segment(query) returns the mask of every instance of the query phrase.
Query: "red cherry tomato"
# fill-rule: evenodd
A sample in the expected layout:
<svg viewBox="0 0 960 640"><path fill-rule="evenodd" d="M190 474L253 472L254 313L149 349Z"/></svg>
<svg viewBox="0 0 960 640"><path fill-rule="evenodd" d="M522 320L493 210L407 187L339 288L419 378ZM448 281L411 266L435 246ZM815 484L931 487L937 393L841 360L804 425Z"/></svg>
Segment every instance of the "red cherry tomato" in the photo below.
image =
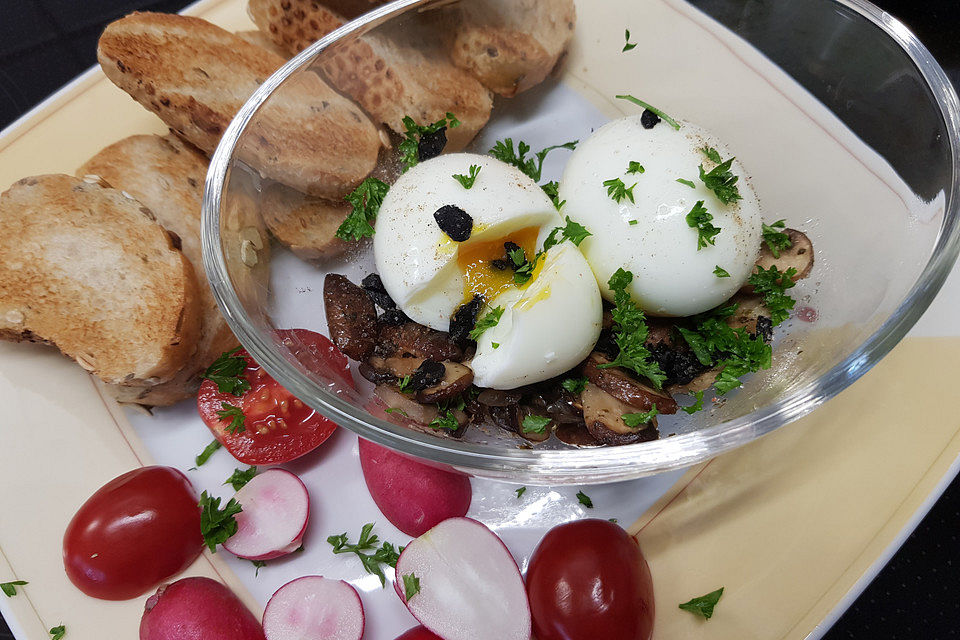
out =
<svg viewBox="0 0 960 640"><path fill-rule="evenodd" d="M187 568L199 555L203 547L197 496L185 475L174 468L154 466L134 470L117 477L95 492L80 508L67 527L63 543L63 556L66 573L75 586L89 596L109 600L124 600L139 596L165 580Z"/></svg>
<svg viewBox="0 0 960 640"><path fill-rule="evenodd" d="M650 570L636 541L619 526L604 520L581 520L558 526L547 533L532 556L526 577L535 637L539 640L648 640L652 634L654 619L654 594Z"/></svg>
<svg viewBox="0 0 960 640"><path fill-rule="evenodd" d="M394 640L442 640L441 638L424 627L422 626L418 626L407 631Z"/></svg>
<svg viewBox="0 0 960 640"><path fill-rule="evenodd" d="M219 391L214 381L204 380L198 394L198 408L201 417L217 439L238 461L252 465L267 465L284 463L304 455L320 445L332 435L338 425L319 414L291 394L260 367L244 349L235 355L245 358L247 365L244 376L252 387L240 397ZM334 387L340 389L353 388L354 384L349 369L349 361L326 336L303 329L277 331L301 362L335 381ZM232 421L230 417L220 419L218 412L223 411L225 403L241 409L244 415L244 429L238 433L226 430Z"/></svg>

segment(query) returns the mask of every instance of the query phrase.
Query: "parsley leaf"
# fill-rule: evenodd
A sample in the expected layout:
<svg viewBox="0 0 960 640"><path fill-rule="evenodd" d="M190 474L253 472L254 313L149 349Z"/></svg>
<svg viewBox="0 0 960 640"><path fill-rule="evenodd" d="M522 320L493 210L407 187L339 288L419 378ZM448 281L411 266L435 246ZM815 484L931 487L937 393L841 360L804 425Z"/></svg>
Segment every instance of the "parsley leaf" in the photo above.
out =
<svg viewBox="0 0 960 640"><path fill-rule="evenodd" d="M404 172L416 165L420 162L419 147L422 136L436 133L443 128L457 128L461 123L453 113L448 112L445 117L429 125L419 125L410 116L406 116L402 119L405 129L405 137L398 147L401 161L404 167Z"/></svg>
<svg viewBox="0 0 960 640"><path fill-rule="evenodd" d="M683 184L695 190L696 186L696 185L693 181L681 178L676 178L676 182Z"/></svg>
<svg viewBox="0 0 960 640"><path fill-rule="evenodd" d="M217 386L219 392L239 396L250 389L250 385L243 375L247 365L245 357L236 355L242 348L238 347L220 355L205 371L202 377L213 381Z"/></svg>
<svg viewBox="0 0 960 640"><path fill-rule="evenodd" d="M794 309L795 299L785 294L786 290L795 287L795 282L791 279L798 272L792 267L783 272L778 271L776 265L772 265L767 271L762 266L757 266L757 272L749 277L748 283L753 286L755 293L763 297L763 303L770 313L771 321L774 326L778 325L788 318L790 310Z"/></svg>
<svg viewBox="0 0 960 640"><path fill-rule="evenodd" d="M16 595L17 591L16 586L24 586L28 584L28 581L19 580L1 583L0 584L0 589L8 598Z"/></svg>
<svg viewBox="0 0 960 640"><path fill-rule="evenodd" d="M390 414L397 413L405 417L408 417L408 414L401 408L397 408L392 407L385 409L385 413Z"/></svg>
<svg viewBox="0 0 960 640"><path fill-rule="evenodd" d="M517 494L517 499L520 499L527 490L528 489L524 486L515 490L516 496Z"/></svg>
<svg viewBox="0 0 960 640"><path fill-rule="evenodd" d="M221 497L213 498L204 491L201 495L200 501L198 505L201 509L201 533L209 550L215 554L217 545L221 544L237 532L238 526L234 516L242 511L242 507L235 499L231 498L221 511L220 507Z"/></svg>
<svg viewBox="0 0 960 640"><path fill-rule="evenodd" d="M195 464L199 467L206 463L212 454L222 447L221 443L217 440L213 440L195 459Z"/></svg>
<svg viewBox="0 0 960 640"><path fill-rule="evenodd" d="M564 227L555 227L550 233L544 242L543 249L544 252L566 240L571 241L577 248L588 237L592 235L582 224L572 221L568 215L565 219L566 223ZM556 237L560 235L559 239Z"/></svg>
<svg viewBox="0 0 960 640"><path fill-rule="evenodd" d="M588 380L585 376L580 378L570 378L563 380L561 384L563 388L572 393L580 393L584 390Z"/></svg>
<svg viewBox="0 0 960 640"><path fill-rule="evenodd" d="M587 508L593 508L594 506L592 501L590 497L585 494L584 492L580 491L576 495L580 503Z"/></svg>
<svg viewBox="0 0 960 640"><path fill-rule="evenodd" d="M626 425L630 428L636 429L642 425L648 424L659 413L655 404L653 404L650 411L637 413L624 414L620 417Z"/></svg>
<svg viewBox="0 0 960 640"><path fill-rule="evenodd" d="M508 256L515 267L513 279L515 284L520 285L526 284L533 275L537 263L544 254L540 251L535 255L533 261L528 261L525 252L522 248L518 248L509 252Z"/></svg>
<svg viewBox="0 0 960 640"><path fill-rule="evenodd" d="M65 626L61 624L61 625L54 627L49 630L49 634L51 635L51 640L61 640L65 636L66 630Z"/></svg>
<svg viewBox="0 0 960 640"><path fill-rule="evenodd" d="M366 237L372 237L375 232L373 225L385 197L390 188L389 185L373 177L368 177L351 193L344 199L353 206L351 212L340 226L336 232L336 237L346 241L358 241Z"/></svg>
<svg viewBox="0 0 960 640"><path fill-rule="evenodd" d="M736 184L739 178L730 171L734 158L731 158L726 161L718 165L708 173L704 171L703 164L699 165L700 180L710 189L714 192L718 199L722 202L727 205L738 200L742 199Z"/></svg>
<svg viewBox="0 0 960 640"><path fill-rule="evenodd" d="M498 306L490 311L477 321L474 329L469 332L469 336L471 340L477 341L484 332L496 326L499 322L504 312L503 306Z"/></svg>
<svg viewBox="0 0 960 640"><path fill-rule="evenodd" d="M455 416L452 411L448 409L442 414L429 423L428 427L438 430L443 429L451 431L456 431L460 426Z"/></svg>
<svg viewBox="0 0 960 640"><path fill-rule="evenodd" d="M633 302L627 289L633 279L632 273L619 268L609 280L608 285L614 293L616 306L612 312L615 331L614 339L620 350L616 359L607 364L598 365L603 368L620 366L631 370L643 377L649 379L655 388L661 389L666 376L657 362L652 360L649 350L645 347L648 331L643 311Z"/></svg>
<svg viewBox="0 0 960 640"><path fill-rule="evenodd" d="M404 591L404 601L409 602L411 598L420 592L420 579L413 573L402 575Z"/></svg>
<svg viewBox="0 0 960 640"><path fill-rule="evenodd" d="M552 200L556 209L560 211L566 202L566 200L559 200L559 183L556 181L550 181L541 186L543 190Z"/></svg>
<svg viewBox="0 0 960 640"><path fill-rule="evenodd" d="M680 408L690 416L699 411L704 409L704 391L696 391L695 396L696 400L694 404L689 406Z"/></svg>
<svg viewBox="0 0 960 640"><path fill-rule="evenodd" d="M252 466L245 470L235 469L233 473L223 484L229 484L233 487L235 491L238 491L257 475L258 471L256 466Z"/></svg>
<svg viewBox="0 0 960 640"><path fill-rule="evenodd" d="M492 342L491 345L493 349L498 349L500 345L500 343L494 342Z"/></svg>
<svg viewBox="0 0 960 640"><path fill-rule="evenodd" d="M781 219L769 225L762 223L762 232L763 240L766 244L774 258L779 258L782 250L788 249L792 246L792 242L787 234L781 231L785 226L785 220Z"/></svg>
<svg viewBox="0 0 960 640"><path fill-rule="evenodd" d="M716 277L721 278L727 278L731 277L729 273L724 269L717 264L713 272Z"/></svg>
<svg viewBox="0 0 960 640"><path fill-rule="evenodd" d="M398 390L402 393L412 393L412 390L408 390L411 380L411 375L406 375L397 382Z"/></svg>
<svg viewBox="0 0 960 640"><path fill-rule="evenodd" d="M637 43L630 43L630 30L626 28L625 33L625 44L621 52L626 52L634 49L637 45Z"/></svg>
<svg viewBox="0 0 960 640"><path fill-rule="evenodd" d="M722 587L714 591L705 595L694 598L687 602L679 605L679 608L709 620L713 615L714 609L723 594L724 588Z"/></svg>
<svg viewBox="0 0 960 640"><path fill-rule="evenodd" d="M242 409L226 402L221 402L222 410L216 412L217 416L222 420L230 419L230 424L225 427L225 431L236 434L245 432L245 416Z"/></svg>
<svg viewBox="0 0 960 640"><path fill-rule="evenodd" d="M721 229L712 224L713 217L704 206L703 200L697 202L686 216L686 221L689 227L697 229L698 233L698 251L708 246L715 244L715 236L719 234Z"/></svg>
<svg viewBox="0 0 960 640"><path fill-rule="evenodd" d="M363 526L358 542L354 544L348 543L348 533L328 537L327 541L333 548L333 554L354 553L359 558L366 572L376 576L380 579L382 586L385 586L386 580L381 564L395 568L399 555L403 551L403 547L395 548L392 543L384 542L378 548L376 543L380 542L378 536L371 533L375 523L368 523ZM370 551L374 553L365 553Z"/></svg>
<svg viewBox="0 0 960 640"><path fill-rule="evenodd" d="M607 188L607 193L615 202L620 203L624 198L629 199L630 203L635 203L633 191L637 184L635 182L631 187L627 188L624 182L619 178L613 178L603 182L603 186Z"/></svg>
<svg viewBox="0 0 960 640"><path fill-rule="evenodd" d="M700 150L709 160L717 164L722 164L722 159L719 153L715 148L708 146L703 146Z"/></svg>
<svg viewBox="0 0 960 640"><path fill-rule="evenodd" d="M482 168L478 165L471 165L469 168L469 175L458 174L454 174L453 178L457 180L464 188L469 190L473 187Z"/></svg>
<svg viewBox="0 0 960 640"><path fill-rule="evenodd" d="M680 124L668 115L659 109L631 95L617 95L616 98L626 100L652 112L658 116L676 130L680 130Z"/></svg>
<svg viewBox="0 0 960 640"><path fill-rule="evenodd" d="M265 567L267 563L261 560L252 560L251 562L256 569L255 572L255 577L258 577L259 571L261 568Z"/></svg>
<svg viewBox="0 0 960 640"><path fill-rule="evenodd" d="M627 174L641 174L645 173L645 169L639 162L635 161L630 161L628 165Z"/></svg>
<svg viewBox="0 0 960 640"><path fill-rule="evenodd" d="M548 147L534 154L534 158L527 158L526 154L530 152L531 148L527 143L520 141L515 151L512 138L506 138L505 140L496 142L494 147L489 152L493 157L517 168L538 183L541 179L543 164L546 157L552 150L563 149L574 150L579 141L573 141Z"/></svg>
<svg viewBox="0 0 960 640"><path fill-rule="evenodd" d="M521 425L524 433L533 433L542 434L545 432L546 426L550 424L552 420L550 417L530 414L524 417Z"/></svg>

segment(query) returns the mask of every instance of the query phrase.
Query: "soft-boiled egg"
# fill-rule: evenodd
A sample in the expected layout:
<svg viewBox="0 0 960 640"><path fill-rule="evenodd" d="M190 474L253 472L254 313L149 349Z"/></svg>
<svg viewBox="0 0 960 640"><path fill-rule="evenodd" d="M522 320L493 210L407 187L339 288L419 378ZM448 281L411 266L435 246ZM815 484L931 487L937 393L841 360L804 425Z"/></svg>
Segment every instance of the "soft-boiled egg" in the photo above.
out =
<svg viewBox="0 0 960 640"><path fill-rule="evenodd" d="M639 116L617 119L600 128L571 155L560 183L560 200L567 200L562 212L587 227L592 234L580 246L600 284L602 295L613 300L606 281L621 267L634 273L629 291L634 301L651 315L686 316L709 310L727 300L744 284L752 272L761 242L762 225L759 199L746 179L743 167L734 160L731 171L740 178L737 185L742 199L725 205L698 177L701 163L708 172L715 166L702 151L707 146L717 149L725 161L730 156L724 147L696 126L685 122L679 131L662 122L645 129ZM687 223L687 215L700 200L721 230L713 239L715 244L698 249L698 231ZM620 179L634 197L623 196L618 203L609 193L604 182Z"/></svg>
<svg viewBox="0 0 960 640"><path fill-rule="evenodd" d="M541 381L565 372L583 360L595 344L601 328L602 308L598 285L583 255L569 241L553 247L538 261L528 282L516 284L513 269L504 264L506 242L516 243L531 261L551 231L564 224L550 199L534 181L514 167L490 157L472 154L448 154L420 163L401 176L386 195L377 217L374 256L383 284L397 305L413 320L438 330L447 330L456 311L479 294L485 301L481 316L498 307L504 308L500 322L480 336L473 363L476 385L502 390ZM469 217L468 232L440 228L441 210ZM469 189L453 176L470 176L472 166L476 179Z"/></svg>

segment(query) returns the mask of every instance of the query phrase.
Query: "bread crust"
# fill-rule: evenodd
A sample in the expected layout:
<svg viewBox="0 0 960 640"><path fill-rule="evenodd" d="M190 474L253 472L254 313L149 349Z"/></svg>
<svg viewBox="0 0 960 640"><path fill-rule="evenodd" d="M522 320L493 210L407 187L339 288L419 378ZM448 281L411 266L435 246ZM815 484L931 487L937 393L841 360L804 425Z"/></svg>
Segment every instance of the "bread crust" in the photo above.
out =
<svg viewBox="0 0 960 640"><path fill-rule="evenodd" d="M346 253L351 244L336 237L336 231L352 210L352 206L343 201L336 202L304 195L279 184L275 184L264 189L261 202L261 209L264 220L271 234L280 242L287 246L301 259L309 261L324 261L336 259Z"/></svg>

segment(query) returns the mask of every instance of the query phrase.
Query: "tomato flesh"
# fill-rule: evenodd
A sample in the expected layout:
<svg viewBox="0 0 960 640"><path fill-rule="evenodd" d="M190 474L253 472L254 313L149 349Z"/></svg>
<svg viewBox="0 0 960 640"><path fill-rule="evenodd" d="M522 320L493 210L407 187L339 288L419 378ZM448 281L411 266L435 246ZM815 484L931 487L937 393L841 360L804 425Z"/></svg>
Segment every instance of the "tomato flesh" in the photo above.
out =
<svg viewBox="0 0 960 640"><path fill-rule="evenodd" d="M553 528L543 539L532 556L526 577L535 637L539 640L648 640L652 635L654 620L654 596L652 579L649 568L636 541L619 526L604 520L589 519L569 523Z"/></svg>
<svg viewBox="0 0 960 640"><path fill-rule="evenodd" d="M244 349L235 354L244 358L247 364L244 374L251 388L241 396L220 392L214 382L206 379L201 385L198 396L198 407L201 418L217 439L238 461L252 465L280 464L302 456L319 446L333 434L337 425L319 414L284 388L262 369ZM277 332L278 336L304 364L334 380L334 390L353 389L348 360L325 336L307 330L296 329ZM218 412L223 411L225 404L240 408L244 415L244 428L235 433L229 429L231 417L220 419Z"/></svg>
<svg viewBox="0 0 960 640"><path fill-rule="evenodd" d="M191 484L184 474L174 468L154 466L134 470L117 477L98 490L81 506L68 525L63 539L63 559L66 572L71 582L87 595L105 600L124 600L139 596L187 568L201 553L203 546L197 497Z"/></svg>

